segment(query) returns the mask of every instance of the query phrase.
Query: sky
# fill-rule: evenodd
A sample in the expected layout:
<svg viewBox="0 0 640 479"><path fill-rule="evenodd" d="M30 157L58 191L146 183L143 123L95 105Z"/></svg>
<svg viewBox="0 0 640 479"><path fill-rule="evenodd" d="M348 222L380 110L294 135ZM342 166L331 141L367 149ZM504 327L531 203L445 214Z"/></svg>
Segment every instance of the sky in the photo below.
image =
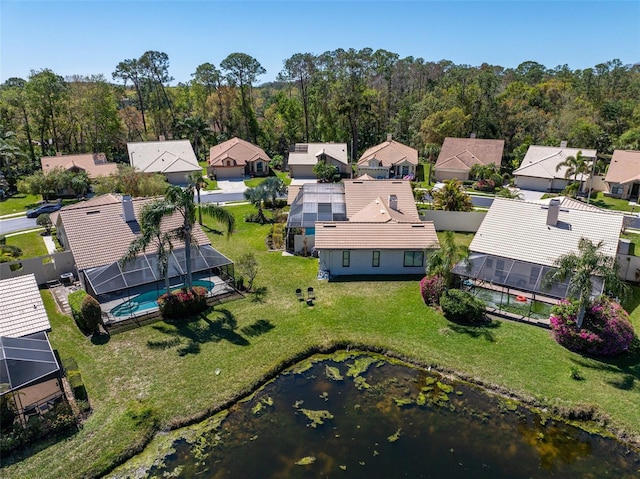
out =
<svg viewBox="0 0 640 479"><path fill-rule="evenodd" d="M429 61L449 60L455 63L476 66L486 63L513 69L525 61L536 61L550 68L566 64L573 70L587 68L618 58L625 64L640 63L640 0L608 1L559 0L443 1L418 0L368 1L271 1L222 1L210 0L136 1L114 0L54 1L0 0L0 83L12 77L28 78L30 72L48 68L61 76L103 74L109 82L117 64L126 59L139 58L145 51L154 50L168 53L173 84L188 81L198 65L207 62L217 65L229 54L239 52L253 56L268 72L258 78L257 84L275 80L285 60L296 53L321 53L335 49L362 48L383 49L396 53L402 58L411 56Z"/></svg>

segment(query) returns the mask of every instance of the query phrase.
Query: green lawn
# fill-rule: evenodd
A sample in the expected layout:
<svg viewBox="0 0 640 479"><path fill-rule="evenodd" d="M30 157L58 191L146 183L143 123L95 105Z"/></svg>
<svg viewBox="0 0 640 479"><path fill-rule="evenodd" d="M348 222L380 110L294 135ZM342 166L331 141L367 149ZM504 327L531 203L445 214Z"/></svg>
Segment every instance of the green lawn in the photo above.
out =
<svg viewBox="0 0 640 479"><path fill-rule="evenodd" d="M6 237L7 244L17 246L22 250L22 256L18 259L23 259L36 257L49 254L45 245L40 231L33 231L33 232Z"/></svg>
<svg viewBox="0 0 640 479"><path fill-rule="evenodd" d="M630 205L628 200L613 198L604 196L602 192L598 192L590 198L590 203L601 208L608 209L618 210L623 211L633 211L637 212L640 208L636 205L635 207Z"/></svg>
<svg viewBox="0 0 640 479"><path fill-rule="evenodd" d="M38 195L15 194L6 200L0 202L0 216L24 212L37 206L38 202L42 200L42 196Z"/></svg>
<svg viewBox="0 0 640 479"><path fill-rule="evenodd" d="M516 322L496 321L486 327L466 327L453 324L422 303L417 281L369 281L329 282L316 280L317 259L284 256L276 252L267 252L264 239L271 226L246 223L241 219L255 208L247 205L231 207L238 220L233 237L210 233L214 246L234 261L248 251L255 251L260 267L255 286L267 288L262 302L249 295L244 299L220 305L199 320L177 324L160 322L114 335L107 341L93 343L79 333L71 318L56 313L49 291L42 292L52 323L51 341L62 358L73 357L78 362L94 411L77 434L1 471L3 476L26 478L71 478L101 475L146 443L155 420L159 429L170 428L202 417L247 392L290 360L313 350L338 345L384 350L445 372L457 371L463 376L504 388L547 405L567 406L594 405L609 416L612 424L640 437L640 353L615 360L596 360L583 357L559 347L544 329ZM297 300L294 289L314 286L317 299L313 308ZM586 380L577 382L570 377L571 368L577 366ZM255 334L257 321L267 321L273 328ZM632 313L636 329L640 328L640 308ZM640 291L630 302L635 309L640 302Z"/></svg>

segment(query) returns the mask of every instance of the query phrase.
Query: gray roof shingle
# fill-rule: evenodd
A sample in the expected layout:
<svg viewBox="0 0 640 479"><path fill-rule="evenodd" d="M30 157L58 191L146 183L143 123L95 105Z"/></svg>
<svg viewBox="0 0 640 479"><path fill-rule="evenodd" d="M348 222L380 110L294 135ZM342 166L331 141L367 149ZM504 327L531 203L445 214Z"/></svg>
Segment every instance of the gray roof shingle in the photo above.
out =
<svg viewBox="0 0 640 479"><path fill-rule="evenodd" d="M17 338L52 329L34 275L29 274L22 276L0 280L0 336Z"/></svg>

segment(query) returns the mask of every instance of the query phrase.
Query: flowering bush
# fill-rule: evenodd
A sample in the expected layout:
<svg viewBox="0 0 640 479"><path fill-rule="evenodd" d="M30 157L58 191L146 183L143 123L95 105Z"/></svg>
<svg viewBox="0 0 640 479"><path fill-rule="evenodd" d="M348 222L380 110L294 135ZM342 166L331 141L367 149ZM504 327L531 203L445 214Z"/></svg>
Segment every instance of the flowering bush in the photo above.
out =
<svg viewBox="0 0 640 479"><path fill-rule="evenodd" d="M490 179L481 179L483 180L478 180L473 186L475 190L482 191L491 192L495 191L496 187L496 184L494 180Z"/></svg>
<svg viewBox="0 0 640 479"><path fill-rule="evenodd" d="M428 275L423 278L420 283L420 291L425 304L431 306L439 303L439 299L445 290L446 286L445 278L439 275Z"/></svg>
<svg viewBox="0 0 640 479"><path fill-rule="evenodd" d="M550 319L552 334L557 342L568 349L577 352L600 356L611 356L619 354L627 350L634 338L634 331L627 312L617 303L601 295L586 309L585 316L581 329L577 330L577 317L579 309L578 301L571 302L564 300L557 305L553 307Z"/></svg>
<svg viewBox="0 0 640 479"><path fill-rule="evenodd" d="M164 319L177 318L183 318L191 316L203 311L207 308L206 299L207 292L206 288L200 286L196 286L189 290L185 288L172 292L168 296L166 293L158 298L158 304L161 313Z"/></svg>

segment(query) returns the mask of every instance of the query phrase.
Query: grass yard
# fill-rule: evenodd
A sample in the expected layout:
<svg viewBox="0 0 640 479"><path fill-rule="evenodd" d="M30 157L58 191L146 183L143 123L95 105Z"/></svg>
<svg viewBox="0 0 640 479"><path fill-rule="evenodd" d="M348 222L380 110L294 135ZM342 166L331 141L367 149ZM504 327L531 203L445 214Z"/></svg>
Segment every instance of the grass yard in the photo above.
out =
<svg viewBox="0 0 640 479"><path fill-rule="evenodd" d="M316 280L317 259L283 256L279 253L266 251L264 238L271 226L243 222L244 215L255 210L251 205L231 206L237 220L237 229L231 238L211 233L212 245L234 261L248 251L254 251L260 266L255 286L267 289L262 301L249 294L245 299L218 305L204 317L185 323L157 323L118 334L95 344L80 334L72 319L57 313L49 291L41 292L52 321L51 342L62 358L73 357L78 363L94 411L77 434L2 470L3 477L38 478L76 478L102 475L141 447L156 430L174 427L200 418L247 393L293 358L315 349L343 345L361 346L387 351L442 371L458 371L461 375L503 388L548 405L571 407L593 405L609 416L612 424L640 437L640 352L615 360L596 360L574 354L557 345L546 330L517 322L496 321L485 327L466 327L451 323L421 302L418 281L359 281L329 282ZM317 301L311 308L296 298L295 288L315 287ZM640 331L640 290L630 301L635 328ZM573 367L579 369L586 380L577 381L570 378Z"/></svg>
<svg viewBox="0 0 640 479"><path fill-rule="evenodd" d="M639 209L637 205L633 206L629 205L629 201L624 199L620 199L604 196L603 192L598 192L592 196L589 203L595 206L606 209L610 209L629 212L633 211L637 212Z"/></svg>
<svg viewBox="0 0 640 479"><path fill-rule="evenodd" d="M39 195L16 194L3 201L0 201L0 216L25 212L29 209L35 208L42 199L43 198Z"/></svg>
<svg viewBox="0 0 640 479"><path fill-rule="evenodd" d="M40 231L34 231L32 232L9 236L6 238L7 244L17 246L22 250L22 256L18 259L23 259L36 257L49 254Z"/></svg>

